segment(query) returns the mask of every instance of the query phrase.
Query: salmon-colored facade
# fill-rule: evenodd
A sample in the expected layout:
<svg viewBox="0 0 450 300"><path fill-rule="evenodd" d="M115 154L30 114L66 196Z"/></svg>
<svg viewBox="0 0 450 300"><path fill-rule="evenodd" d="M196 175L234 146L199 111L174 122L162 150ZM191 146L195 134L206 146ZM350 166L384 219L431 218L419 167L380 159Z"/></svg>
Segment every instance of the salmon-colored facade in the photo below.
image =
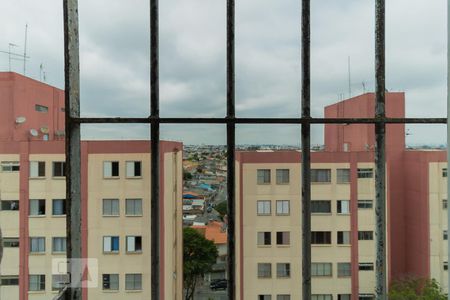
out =
<svg viewBox="0 0 450 300"><path fill-rule="evenodd" d="M326 203L324 212L312 212L312 232L326 232L332 239L312 244L312 262L315 266L331 268L327 275L313 276L312 281L313 299L373 299L375 292L375 249L374 126L369 124L326 124L324 132L325 143L324 150L311 153L312 170L326 170L328 176L324 182L312 182L312 202ZM237 154L239 177L237 188L239 222L238 229L240 251L238 257L239 266L238 295L241 299L301 299L301 191L301 153L296 151L250 151ZM403 278L435 278L447 292L447 260L446 229L447 198L446 183L446 152L437 150L427 151L405 149L405 125L387 125L386 137L387 221L387 266L389 283ZM368 93L325 107L325 118L357 118L374 117L374 93ZM388 117L405 117L405 93L386 93L386 108ZM273 240L262 246L257 239L259 233L269 232L272 236L281 230L290 232L290 244L281 246ZM277 201L288 200L290 204L289 215L277 215ZM278 276L279 262L290 263L290 276ZM287 183L277 184L277 172L289 169L289 179ZM258 211L260 202L266 202L271 211L267 214L262 214ZM260 276L258 266L273 269L270 276ZM258 172L266 172L270 174L266 183L258 182ZM338 172L346 172L348 181L341 183ZM350 242L342 244L341 236L345 236L349 232ZM348 210L340 211L343 201L348 201ZM340 269L348 264L351 271Z"/></svg>
<svg viewBox="0 0 450 300"><path fill-rule="evenodd" d="M52 263L57 259L64 259L66 228L65 216L64 137L64 92L60 90L13 73L0 73L0 102L7 113L0 118L0 198L1 202L0 225L7 243L1 267L2 284L0 291L0 299L52 299L58 290L52 287L56 279ZM97 266L87 277L87 281L96 282L96 287L83 289L83 299L150 299L150 182L150 141L81 141L82 207L82 258L95 259ZM161 189L160 193L161 219L161 295L162 299L182 299L182 211L181 207L182 181L182 143L161 141L160 167Z"/></svg>

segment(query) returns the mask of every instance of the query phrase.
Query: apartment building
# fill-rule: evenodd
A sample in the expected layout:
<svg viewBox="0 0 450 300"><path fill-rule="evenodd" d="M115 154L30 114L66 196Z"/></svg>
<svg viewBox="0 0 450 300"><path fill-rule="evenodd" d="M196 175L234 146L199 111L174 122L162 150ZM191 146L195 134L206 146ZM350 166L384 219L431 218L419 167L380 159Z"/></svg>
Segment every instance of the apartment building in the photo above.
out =
<svg viewBox="0 0 450 300"><path fill-rule="evenodd" d="M0 73L0 98L2 105L0 120L0 223L3 233L4 255L0 270L1 280L0 299L52 299L68 277L59 270L55 275L54 262L65 258L66 244L64 154L64 93L60 90L14 73ZM94 259L95 263L85 276L88 281L98 286L82 290L84 299L150 299L150 167L150 143L146 141L81 141L82 250L84 258ZM161 290L164 299L182 299L182 167L182 143L161 141L160 175L161 181L160 201L161 209L161 254Z"/></svg>
<svg viewBox="0 0 450 300"><path fill-rule="evenodd" d="M369 124L347 125L326 124L325 129L325 150L311 153L312 267L312 300L374 299L375 289L375 245L374 126ZM237 288L239 299L279 300L301 299L302 266L301 253L301 153L297 151L245 151L237 153L237 221ZM447 293L447 193L446 189L447 165L445 151L433 150L408 150L405 146L405 129L403 124L387 126L386 136L387 222L387 265L389 282L407 277L435 278ZM374 117L374 95L369 93L334 104L325 108L325 117ZM405 117L405 93L387 93L386 109L388 117Z"/></svg>

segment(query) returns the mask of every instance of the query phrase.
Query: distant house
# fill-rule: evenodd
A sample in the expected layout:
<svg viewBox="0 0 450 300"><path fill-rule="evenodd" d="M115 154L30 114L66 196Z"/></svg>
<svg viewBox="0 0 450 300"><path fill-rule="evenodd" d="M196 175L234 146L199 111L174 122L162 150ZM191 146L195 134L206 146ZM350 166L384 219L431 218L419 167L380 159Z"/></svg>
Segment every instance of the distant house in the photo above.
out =
<svg viewBox="0 0 450 300"><path fill-rule="evenodd" d="M209 280L226 278L226 271L227 249L227 238L226 225L222 222L213 221L203 226L193 226L191 227L197 230L204 235L206 239L213 241L216 246L218 250L218 257L216 263L213 267L211 273L207 275L207 279Z"/></svg>

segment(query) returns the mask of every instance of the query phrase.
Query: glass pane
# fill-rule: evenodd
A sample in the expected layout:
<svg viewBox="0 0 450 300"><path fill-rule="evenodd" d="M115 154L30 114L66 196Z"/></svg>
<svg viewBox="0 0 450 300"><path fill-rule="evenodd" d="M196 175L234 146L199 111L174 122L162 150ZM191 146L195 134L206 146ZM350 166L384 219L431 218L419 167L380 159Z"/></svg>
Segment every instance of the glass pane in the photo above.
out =
<svg viewBox="0 0 450 300"><path fill-rule="evenodd" d="M226 90L225 86L226 62L226 5L219 1L197 0L186 1L166 0L159 3L160 19L160 104L161 116L170 117L189 117L210 116L221 117L225 116Z"/></svg>
<svg viewBox="0 0 450 300"><path fill-rule="evenodd" d="M238 116L247 117L293 117L299 115L300 107L299 95L300 85L300 1L292 1L246 0L236 2L236 112Z"/></svg>

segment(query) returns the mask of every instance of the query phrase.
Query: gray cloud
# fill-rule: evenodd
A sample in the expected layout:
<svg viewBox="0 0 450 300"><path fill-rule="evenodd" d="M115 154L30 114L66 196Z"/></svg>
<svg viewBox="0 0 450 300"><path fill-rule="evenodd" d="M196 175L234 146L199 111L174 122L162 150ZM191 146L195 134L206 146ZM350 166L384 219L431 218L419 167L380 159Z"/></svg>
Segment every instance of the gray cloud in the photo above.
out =
<svg viewBox="0 0 450 300"><path fill-rule="evenodd" d="M149 112L149 22L148 1L140 0L122 1L100 0L94 1L80 0L80 30L82 113L87 116L147 116ZM160 0L160 82L161 116L224 116L226 99L226 48L226 10L224 2L205 0ZM298 115L300 111L300 1L243 0L236 3L236 115L250 117L259 116L290 117ZM444 116L446 109L446 0L420 1L396 0L387 3L387 30L386 34L387 86L389 90L406 92L407 116ZM342 93L348 98L347 59L351 57L352 95L363 93L363 81L367 92L374 90L374 1L350 0L346 1L322 0L312 2L312 114L318 117L323 115L323 107L339 100ZM23 46L24 25L29 24L29 61L27 75L39 80L39 65L43 62L47 75L47 83L63 88L63 47L62 2L49 0L35 1L16 0L3 2L0 14L0 50L7 50L9 42ZM299 128L295 126L239 126L237 142L299 144ZM224 126L187 126L167 125L162 128L162 137L192 143L225 143ZM147 138L149 132L147 126L91 126L83 130L85 138ZM407 139L409 143L443 143L445 139L445 126L409 126L412 133ZM322 143L322 126L315 125L312 129L313 143ZM0 55L0 70L8 70L8 55ZM22 72L22 63L14 61L12 70Z"/></svg>

